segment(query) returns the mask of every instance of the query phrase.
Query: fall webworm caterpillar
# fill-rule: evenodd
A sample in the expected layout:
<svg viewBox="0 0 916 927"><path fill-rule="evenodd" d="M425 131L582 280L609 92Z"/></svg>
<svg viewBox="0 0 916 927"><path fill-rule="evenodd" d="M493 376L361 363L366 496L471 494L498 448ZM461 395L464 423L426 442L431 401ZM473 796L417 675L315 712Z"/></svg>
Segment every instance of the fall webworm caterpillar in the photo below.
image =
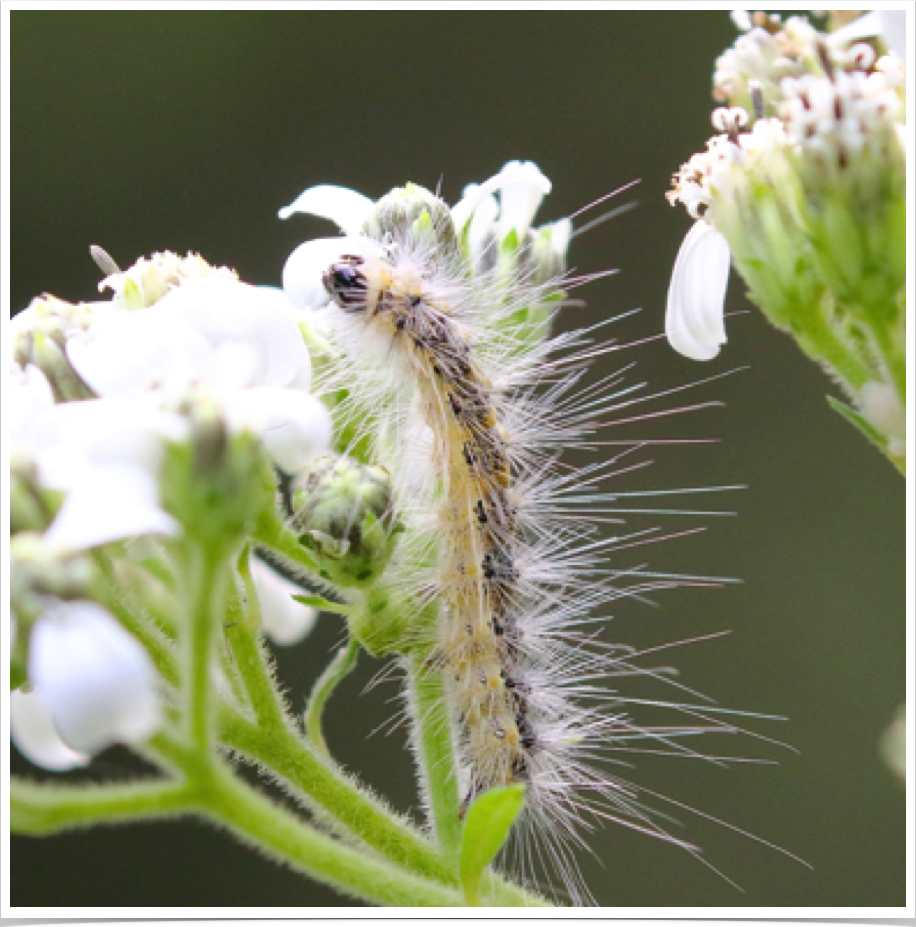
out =
<svg viewBox="0 0 916 927"><path fill-rule="evenodd" d="M621 369L592 385L582 385L589 363L621 346L592 342L597 327L544 337L567 289L593 278L541 273L530 240L506 248L494 239L470 258L441 199L412 186L383 198L361 234L339 239L324 267L323 283L331 302L327 312L342 357L325 379L325 389L347 389L350 421L357 422L354 441L369 439L392 475L413 544L389 567L389 578L423 606L439 609L433 633L434 669L443 673L448 691L464 806L490 787L525 782L528 802L514 853L524 874L536 879L539 858L559 876L574 900L588 899L572 854L589 819L613 820L697 852L693 846L667 833L662 816L640 802L640 789L594 765L594 759L652 740L654 752L704 757L678 741L701 731L738 731L709 708L653 700L650 705L682 713L674 724L642 726L629 715L632 702L603 686L610 677L665 675L636 666L637 652L598 640L590 613L602 605L662 588L708 582L700 578L614 569L607 564L610 553L661 539L650 531L599 537L598 526L638 509L613 504L627 493L607 493L599 484L630 469L628 455L641 444L625 445L608 459L577 469L562 464L560 454L571 445L596 451L610 443L595 438L606 419L638 402ZM530 307L541 307L542 318L532 327Z"/></svg>

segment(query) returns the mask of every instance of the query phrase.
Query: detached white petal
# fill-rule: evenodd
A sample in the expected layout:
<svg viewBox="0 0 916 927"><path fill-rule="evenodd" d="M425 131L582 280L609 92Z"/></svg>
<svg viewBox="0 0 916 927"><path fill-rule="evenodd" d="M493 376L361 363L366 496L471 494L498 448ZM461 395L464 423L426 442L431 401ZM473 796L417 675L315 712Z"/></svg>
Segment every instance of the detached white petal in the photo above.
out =
<svg viewBox="0 0 916 927"><path fill-rule="evenodd" d="M160 719L155 670L145 650L108 612L92 602L74 602L59 605L42 616L33 628L29 656L29 676L48 708L54 727L66 744L73 749L91 755L115 743L131 744L144 741L156 730Z"/></svg>
<svg viewBox="0 0 916 927"><path fill-rule="evenodd" d="M346 235L357 235L375 204L372 200L357 192L347 188L331 185L317 185L307 189L292 203L278 212L279 218L284 220L297 213L306 213L329 219L337 224Z"/></svg>
<svg viewBox="0 0 916 927"><path fill-rule="evenodd" d="M289 646L298 643L312 630L318 614L317 610L293 600L292 595L302 595L305 590L284 577L258 558L251 558L251 572L260 605L263 628L266 634L276 643L283 646Z"/></svg>
<svg viewBox="0 0 916 927"><path fill-rule="evenodd" d="M728 280L731 256L729 246L724 236L704 220L698 220L684 239L675 263L668 294L665 330L671 346L680 353L694 360L709 360L715 357L726 340L724 324L724 303Z"/></svg>
<svg viewBox="0 0 916 927"><path fill-rule="evenodd" d="M330 300L322 281L323 273L343 255L355 255L366 257L382 255L383 250L380 244L362 236L352 235L339 237L313 239L298 246L288 258L283 271L283 288L290 302L297 308L316 308L326 305Z"/></svg>
<svg viewBox="0 0 916 927"><path fill-rule="evenodd" d="M247 429L256 434L277 466L288 473L295 473L313 459L327 452L332 434L331 420L326 407L315 397L297 390L266 387L241 391L229 398L226 407L226 416L232 428L238 430Z"/></svg>
<svg viewBox="0 0 916 927"><path fill-rule="evenodd" d="M88 765L91 759L89 755L73 750L63 742L53 725L48 707L40 692L16 690L10 694L10 735L19 752L32 763L50 771L61 772Z"/></svg>
<svg viewBox="0 0 916 927"><path fill-rule="evenodd" d="M889 49L905 60L906 56L906 10L873 10L830 34L830 41L833 45L838 42L848 44L862 38L880 37Z"/></svg>

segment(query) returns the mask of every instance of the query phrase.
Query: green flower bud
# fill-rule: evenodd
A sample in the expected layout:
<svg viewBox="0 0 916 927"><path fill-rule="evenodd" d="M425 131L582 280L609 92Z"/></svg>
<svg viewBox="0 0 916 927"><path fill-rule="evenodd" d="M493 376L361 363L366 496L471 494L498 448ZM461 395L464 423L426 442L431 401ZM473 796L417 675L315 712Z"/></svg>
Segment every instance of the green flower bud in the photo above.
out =
<svg viewBox="0 0 916 927"><path fill-rule="evenodd" d="M364 224L365 234L384 242L389 236L400 241L406 236L425 241L435 250L440 251L445 257L457 254L458 242L449 207L439 198L421 186L410 183L402 188L396 188L379 200Z"/></svg>
<svg viewBox="0 0 916 927"><path fill-rule="evenodd" d="M299 477L293 497L294 528L300 536L300 542L315 555L321 574L330 582L342 588L368 585L383 572L395 547L397 536L403 529L394 511L390 477L383 467L363 465L348 457L328 455L317 460Z"/></svg>
<svg viewBox="0 0 916 927"><path fill-rule="evenodd" d="M11 602L17 615L28 614L34 610L34 597L39 596L53 596L66 600L91 598L91 567L88 559L81 555L64 555L58 550L47 545L40 533L22 532L12 538L10 542L11 587L10 592Z"/></svg>
<svg viewBox="0 0 916 927"><path fill-rule="evenodd" d="M178 410L189 422L189 432L184 440L171 442L167 446L160 480L163 508L178 519L186 533L198 538L229 546L250 530L262 509L274 504L275 482L271 466L257 437L246 430L232 432L226 422L222 405L214 397L196 391L184 398Z"/></svg>
<svg viewBox="0 0 916 927"><path fill-rule="evenodd" d="M71 304L52 296L45 296L34 300L22 317L23 323L19 329L14 346L13 359L23 367L32 363L45 373L57 402L94 398L94 394L73 369L66 352L66 340L69 333L87 328L92 320L91 308Z"/></svg>
<svg viewBox="0 0 916 927"><path fill-rule="evenodd" d="M56 508L51 497L59 494L39 488L35 462L29 453L20 445L13 443L10 453L10 534L16 535L22 532L42 532L47 529L52 519Z"/></svg>
<svg viewBox="0 0 916 927"><path fill-rule="evenodd" d="M237 273L229 268L212 266L198 254L190 253L183 257L171 252L154 253L150 258L141 258L126 271L120 271L112 259L101 249L93 246L92 253L95 260L108 275L100 285L100 289L110 289L114 292L113 303L121 308L130 309L148 308L158 302L174 287L191 278L216 275L230 279L237 279Z"/></svg>

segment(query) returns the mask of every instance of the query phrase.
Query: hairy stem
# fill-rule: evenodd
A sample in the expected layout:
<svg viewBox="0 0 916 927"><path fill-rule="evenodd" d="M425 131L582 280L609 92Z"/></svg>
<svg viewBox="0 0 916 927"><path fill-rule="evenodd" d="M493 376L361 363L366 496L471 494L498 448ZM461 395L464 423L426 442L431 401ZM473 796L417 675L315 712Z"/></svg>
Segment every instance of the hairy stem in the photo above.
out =
<svg viewBox="0 0 916 927"><path fill-rule="evenodd" d="M307 736L316 749L325 754L330 755L322 732L322 718L325 705L339 683L350 674L356 665L361 648L358 642L351 638L345 647L340 648L332 661L317 680L310 693L305 714L305 728Z"/></svg>
<svg viewBox="0 0 916 927"><path fill-rule="evenodd" d="M464 898L456 889L402 870L375 856L371 856L316 830L245 785L222 768L216 768L203 794L204 810L212 820L227 827L244 840L254 844L271 855L346 893L378 905L397 906L455 907L464 905Z"/></svg>
<svg viewBox="0 0 916 927"><path fill-rule="evenodd" d="M414 735L420 765L438 839L446 858L452 862L457 860L461 837L461 823L459 818L457 780L453 753L451 728L447 710L441 670L432 666L422 651L408 657L409 703L413 717Z"/></svg>
<svg viewBox="0 0 916 927"><path fill-rule="evenodd" d="M194 538L189 538L181 545L182 601L185 612L181 649L183 662L182 679L184 690L184 718L187 734L203 756L210 752L213 681L212 674L214 644L217 630L221 625L224 615L225 584L228 577L228 569L220 545L195 542Z"/></svg>
<svg viewBox="0 0 916 927"><path fill-rule="evenodd" d="M10 826L12 832L26 835L41 836L105 822L109 823L126 822L173 815L189 807L190 787L183 781L169 782L155 781L124 786L106 785L77 786L41 785L13 777L10 784Z"/></svg>

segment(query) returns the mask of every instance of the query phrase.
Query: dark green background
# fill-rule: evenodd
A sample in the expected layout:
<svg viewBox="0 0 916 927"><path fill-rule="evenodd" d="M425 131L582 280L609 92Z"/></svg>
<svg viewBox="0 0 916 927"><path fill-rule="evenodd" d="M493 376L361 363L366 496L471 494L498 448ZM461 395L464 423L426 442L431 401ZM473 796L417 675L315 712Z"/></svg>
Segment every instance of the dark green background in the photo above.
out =
<svg viewBox="0 0 916 927"><path fill-rule="evenodd" d="M618 267L621 274L588 287L570 325L641 306L644 312L613 327L624 341L659 333L670 267L690 220L663 200L671 172L707 141L712 61L735 37L726 12L519 12L12 13L12 291L14 311L43 290L74 300L92 298L98 276L86 248L99 242L123 265L154 249L199 250L210 260L235 266L247 281L276 283L286 255L302 239L331 230L315 219L275 220L276 210L312 183L339 183L375 197L408 180L436 187L453 203L467 182L484 180L512 158L534 159L555 184L539 218L556 219L637 177L639 208L573 242L572 263L583 272ZM904 481L823 403L829 382L753 310L730 319L727 351L711 365L690 364L657 339L622 355L652 387L670 386L750 364L750 369L661 403L721 400L726 406L628 431L626 436L720 437L721 444L660 449L655 466L614 483L617 489L747 483L748 489L703 500L738 512L738 518L671 518L670 531L709 524L704 535L639 550L616 561L743 579L724 590L682 590L658 595L659 609L631 602L618 606L607 637L651 645L732 628L731 636L671 653L686 681L728 706L789 716L785 723L753 722L753 730L794 744L799 755L748 739L708 740L705 749L780 760L780 765L723 769L696 761L643 757L631 778L786 847L811 862L813 872L736 834L685 814L686 833L747 892L740 894L684 853L611 826L592 838L596 859L582 858L587 878L602 905L900 905L904 903L904 791L878 758L878 738L904 696ZM342 900L197 824L166 824L12 843L13 905L258 906L338 905ZM332 706L329 737L335 752L405 810L416 803L402 734L366 736L395 711L396 686L360 694L377 667L367 663ZM283 669L298 701L339 635L337 620L327 615L308 642L283 656ZM113 750L92 767L99 776L124 768L124 755ZM740 281L732 282L730 308L748 309Z"/></svg>

